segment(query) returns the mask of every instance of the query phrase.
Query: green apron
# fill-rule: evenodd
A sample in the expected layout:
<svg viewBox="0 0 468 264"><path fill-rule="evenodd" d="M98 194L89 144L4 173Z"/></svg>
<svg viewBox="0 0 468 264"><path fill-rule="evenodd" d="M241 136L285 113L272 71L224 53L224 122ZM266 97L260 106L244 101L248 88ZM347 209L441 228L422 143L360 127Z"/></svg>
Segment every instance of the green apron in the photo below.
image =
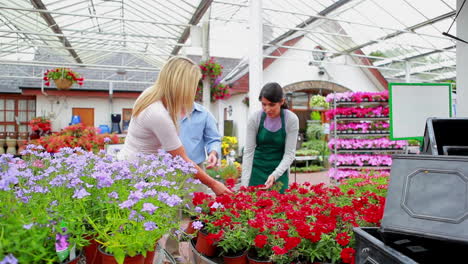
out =
<svg viewBox="0 0 468 264"><path fill-rule="evenodd" d="M264 122L266 117L265 113L262 114L256 139L256 144L249 186L255 186L264 184L280 163L284 154L286 138L286 133L283 108L280 113L282 128L275 132L268 131L264 126ZM287 189L289 180L288 172L287 170L276 182L280 182L283 184L280 191L282 194Z"/></svg>

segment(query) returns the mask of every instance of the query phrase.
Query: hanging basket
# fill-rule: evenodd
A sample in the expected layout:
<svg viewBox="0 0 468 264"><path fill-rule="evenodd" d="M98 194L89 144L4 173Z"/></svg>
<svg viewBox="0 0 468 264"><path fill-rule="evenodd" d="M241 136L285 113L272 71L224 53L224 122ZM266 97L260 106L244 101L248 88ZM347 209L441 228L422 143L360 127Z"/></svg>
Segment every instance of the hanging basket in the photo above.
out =
<svg viewBox="0 0 468 264"><path fill-rule="evenodd" d="M73 84L71 80L67 79L66 79L60 78L62 79L54 79L54 82L57 88L58 89L62 90L66 90L70 89Z"/></svg>

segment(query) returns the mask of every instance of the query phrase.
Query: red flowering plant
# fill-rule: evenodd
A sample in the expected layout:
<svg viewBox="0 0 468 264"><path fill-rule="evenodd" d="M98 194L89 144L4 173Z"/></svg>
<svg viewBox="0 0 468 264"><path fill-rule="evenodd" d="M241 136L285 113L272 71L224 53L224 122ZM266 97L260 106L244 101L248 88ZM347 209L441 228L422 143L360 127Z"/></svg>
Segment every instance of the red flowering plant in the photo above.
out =
<svg viewBox="0 0 468 264"><path fill-rule="evenodd" d="M66 79L71 81L73 83L71 84L78 83L78 85L83 85L84 79L84 78L80 76L81 75L77 73L68 68L60 67L62 68L56 68L51 70L47 70L44 74L43 80L45 81L44 85L49 86L50 84L50 80Z"/></svg>
<svg viewBox="0 0 468 264"><path fill-rule="evenodd" d="M222 74L223 66L216 62L211 57L209 60L201 62L199 66L202 72L202 80L206 78L210 78L210 94L211 102L215 102L217 100L221 100L228 99L231 95L231 91L229 86L221 83L221 79L220 77ZM197 90L195 100L198 101L202 101L203 97L203 84L200 80Z"/></svg>
<svg viewBox="0 0 468 264"><path fill-rule="evenodd" d="M48 152L58 152L61 148L68 147L72 148L79 147L89 151L96 153L103 149L106 144L115 144L119 143L119 137L115 134L97 134L97 128L84 126L81 122L78 124L69 126L60 131L47 136L43 136L36 140L31 141L30 144L41 145Z"/></svg>
<svg viewBox="0 0 468 264"><path fill-rule="evenodd" d="M227 99L231 97L231 91L229 86L224 84L220 83L221 79L219 78L215 78L217 79L211 79L210 84L211 85L210 90L210 94L211 102L215 102L218 100L223 100ZM195 99L197 101L202 101L203 93L203 85L201 81L200 81L198 86L197 89Z"/></svg>
<svg viewBox="0 0 468 264"><path fill-rule="evenodd" d="M383 215L384 197L368 190L356 191L361 188L367 188L367 183L359 186L352 184L345 193L340 187L327 187L322 184L314 185L307 183L301 185L293 184L283 195L275 190L266 191L255 187L241 187L241 191L231 196L224 196L213 198L208 214L202 214L199 218L204 220L207 228L214 232L213 237L220 244L224 245L223 252L228 250L223 242L223 238L230 238L233 232L246 229L243 235L247 235L248 242L251 246L251 256L268 259L278 264L291 263L295 261L330 261L334 263L354 263L354 248L353 227L360 226L378 226Z"/></svg>
<svg viewBox="0 0 468 264"><path fill-rule="evenodd" d="M28 124L30 128L31 131L36 133L40 135L40 136L48 134L51 132L51 121L48 119L44 117L36 117L32 119L31 119Z"/></svg>
<svg viewBox="0 0 468 264"><path fill-rule="evenodd" d="M222 75L223 67L223 66L218 63L214 61L214 58L210 58L209 60L201 62L199 66L202 72L202 79L203 79L207 77L211 78L215 78L221 75Z"/></svg>

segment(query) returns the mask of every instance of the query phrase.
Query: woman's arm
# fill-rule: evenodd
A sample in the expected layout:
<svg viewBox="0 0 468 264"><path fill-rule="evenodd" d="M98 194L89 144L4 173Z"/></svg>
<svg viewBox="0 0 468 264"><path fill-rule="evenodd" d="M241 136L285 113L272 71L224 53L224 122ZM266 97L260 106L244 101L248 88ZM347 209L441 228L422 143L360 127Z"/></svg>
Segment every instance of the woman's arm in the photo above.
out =
<svg viewBox="0 0 468 264"><path fill-rule="evenodd" d="M256 146L256 138L258 130L258 121L257 119L258 113L256 113L250 117L248 121L246 139L243 156L242 167L241 186L248 186L250 180L253 162L254 153Z"/></svg>
<svg viewBox="0 0 468 264"><path fill-rule="evenodd" d="M173 156L179 156L183 158L184 160L193 164L197 170L197 173L195 174L195 178L199 180L211 189L212 189L215 194L219 196L219 195L230 194L232 193L225 185L220 182L219 182L212 178L208 175L196 164L191 160L188 157L183 146L182 146L178 148L170 151L166 151L169 153Z"/></svg>

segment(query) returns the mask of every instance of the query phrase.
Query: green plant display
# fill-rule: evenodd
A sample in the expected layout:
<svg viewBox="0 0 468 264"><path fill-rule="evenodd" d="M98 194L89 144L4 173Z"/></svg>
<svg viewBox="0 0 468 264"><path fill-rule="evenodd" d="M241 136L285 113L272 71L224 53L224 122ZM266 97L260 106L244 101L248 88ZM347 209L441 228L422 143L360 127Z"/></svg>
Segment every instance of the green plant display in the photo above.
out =
<svg viewBox="0 0 468 264"><path fill-rule="evenodd" d="M328 109L329 105L328 101L327 103L325 97L320 95L315 95L311 97L309 104L311 108L321 108Z"/></svg>
<svg viewBox="0 0 468 264"><path fill-rule="evenodd" d="M322 139L324 136L324 130L322 125L318 124L309 124L306 131L307 139L309 140L313 140Z"/></svg>
<svg viewBox="0 0 468 264"><path fill-rule="evenodd" d="M316 111L312 111L310 115L310 119L313 120L321 120L321 116L320 112Z"/></svg>

